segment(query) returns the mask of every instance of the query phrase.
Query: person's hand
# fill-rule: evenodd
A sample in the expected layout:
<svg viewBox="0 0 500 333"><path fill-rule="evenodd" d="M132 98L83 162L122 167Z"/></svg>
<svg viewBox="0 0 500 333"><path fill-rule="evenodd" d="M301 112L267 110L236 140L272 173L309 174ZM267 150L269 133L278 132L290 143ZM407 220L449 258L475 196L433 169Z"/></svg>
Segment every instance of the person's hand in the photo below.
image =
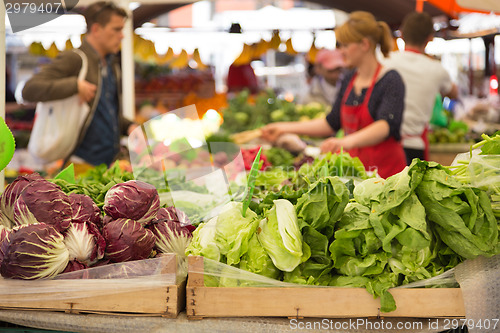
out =
<svg viewBox="0 0 500 333"><path fill-rule="evenodd" d="M286 129L286 125L287 124L278 122L276 123L272 123L265 126L261 128L262 134L262 138L266 140L271 142L275 142L281 135L287 132Z"/></svg>
<svg viewBox="0 0 500 333"><path fill-rule="evenodd" d="M78 94L82 103L91 101L95 96L97 88L97 86L85 80L78 80Z"/></svg>
<svg viewBox="0 0 500 333"><path fill-rule="evenodd" d="M354 148L350 141L348 137L340 138L332 137L327 139L322 142L320 147L322 153L330 152L334 153L338 153L341 150L342 146L344 151Z"/></svg>

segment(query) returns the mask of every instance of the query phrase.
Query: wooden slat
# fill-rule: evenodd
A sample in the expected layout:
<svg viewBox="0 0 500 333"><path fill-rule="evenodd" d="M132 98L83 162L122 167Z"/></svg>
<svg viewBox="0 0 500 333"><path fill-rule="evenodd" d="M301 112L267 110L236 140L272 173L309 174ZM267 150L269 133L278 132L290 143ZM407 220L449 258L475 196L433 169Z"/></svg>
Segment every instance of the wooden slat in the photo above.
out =
<svg viewBox="0 0 500 333"><path fill-rule="evenodd" d="M188 282L188 286L197 287L203 287L204 285L204 277L203 273L199 273L204 271L204 266L203 257L199 256L188 256L189 277Z"/></svg>
<svg viewBox="0 0 500 333"><path fill-rule="evenodd" d="M30 309L56 311L63 311L71 313L87 312L92 313L125 314L139 314L169 317L176 317L185 307L185 281L178 285L156 286L142 288L134 287L133 279L121 279L93 280L89 279L78 281L81 286L88 286L81 290L58 292L44 292L44 290L57 290L57 286L61 286L60 290L71 290L71 285L75 284L75 280L65 280L15 281L16 288L22 290L24 286L31 288L37 285L41 286L39 296L29 293L25 294L20 293L12 295L5 294L0 297L0 308L7 309ZM164 267L162 267L162 274L175 273L177 268L175 255L165 255ZM103 288L103 284L109 284L110 288L113 288L113 292L108 292Z"/></svg>
<svg viewBox="0 0 500 333"><path fill-rule="evenodd" d="M441 317L465 317L464 303L460 288L399 288L391 290L396 302L397 310L389 313L380 313L380 300L376 299L363 288L311 287L284 288L280 287L259 288L253 287L220 288L203 286L203 275L189 273L186 295L187 299L186 310L188 318L195 319L206 317L300 317L345 318L374 317L382 316L391 317L436 318ZM199 266L195 271L200 271L200 259L190 258L189 264Z"/></svg>
<svg viewBox="0 0 500 333"><path fill-rule="evenodd" d="M427 318L442 317L465 317L465 310L460 288L420 289L399 289L391 291L397 304L397 310L389 313L383 313L379 312L380 302L362 288L250 288L244 287L238 288L188 287L187 293L188 297L187 310L188 316L199 317L267 316L288 317L316 317L327 318L374 317L378 316Z"/></svg>
<svg viewBox="0 0 500 333"><path fill-rule="evenodd" d="M153 313L162 314L166 312L167 304L166 300L171 291L167 289L172 287L165 287L161 288L148 289L112 294L106 294L99 296L95 296L75 298L68 298L67 293L52 293L51 300L33 300L33 295L25 295L27 296L16 295L12 297L7 296L3 296L0 302L0 307L33 308L48 309L68 311L83 311L88 310L110 312L132 312Z"/></svg>

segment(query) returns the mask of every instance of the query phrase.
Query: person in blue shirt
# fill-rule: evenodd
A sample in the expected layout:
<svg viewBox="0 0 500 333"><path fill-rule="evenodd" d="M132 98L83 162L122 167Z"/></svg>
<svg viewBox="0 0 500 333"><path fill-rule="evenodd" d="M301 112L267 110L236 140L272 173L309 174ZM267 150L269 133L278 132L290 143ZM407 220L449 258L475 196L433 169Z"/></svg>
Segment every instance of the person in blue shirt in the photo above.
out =
<svg viewBox="0 0 500 333"><path fill-rule="evenodd" d="M82 130L79 142L70 159L75 162L84 162L91 165L111 164L120 150L120 136L129 134L137 125L123 117L121 101L121 75L118 55L123 37L123 29L127 16L125 10L108 1L99 1L86 8L84 15L87 25L87 33L80 48L87 57L88 66L87 77L83 80L78 80L78 74L82 65L82 59L77 53L70 50L63 52L49 64L45 66L36 74L26 82L22 93L25 100L35 102L56 100L66 98L78 94L82 103L88 103L91 109L92 119L87 127Z"/></svg>

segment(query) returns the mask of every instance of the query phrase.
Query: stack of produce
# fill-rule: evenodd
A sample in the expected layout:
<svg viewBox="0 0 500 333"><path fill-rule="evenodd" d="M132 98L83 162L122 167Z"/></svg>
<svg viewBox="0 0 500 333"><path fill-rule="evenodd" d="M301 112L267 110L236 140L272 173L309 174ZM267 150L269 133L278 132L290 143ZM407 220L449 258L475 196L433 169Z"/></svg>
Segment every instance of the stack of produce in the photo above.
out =
<svg viewBox="0 0 500 333"><path fill-rule="evenodd" d="M459 143L468 143L472 141L471 134L470 136L468 125L461 121L451 121L447 127L436 127L431 129L428 134L428 139L430 144L436 144Z"/></svg>
<svg viewBox="0 0 500 333"><path fill-rule="evenodd" d="M290 121L294 121L311 119L325 115L326 111L326 107L318 103L314 103L303 105L297 105L284 99L278 98L273 90L266 90L255 96L251 96L249 92L245 90L239 93L234 97L228 100L228 106L221 110L224 120L221 129L230 133L234 133L259 128L271 122Z"/></svg>
<svg viewBox="0 0 500 333"><path fill-rule="evenodd" d="M449 167L452 172L457 179L466 184L471 184L485 191L488 195L492 205L495 216L500 219L500 131L491 136L485 134L481 135L483 140L471 146L470 153L459 155L456 160L456 164Z"/></svg>
<svg viewBox="0 0 500 333"><path fill-rule="evenodd" d="M372 294L381 298L381 311L390 312L397 307L388 289L437 276L466 259L500 253L498 238L498 225L486 193L476 188L461 183L452 176L449 170L436 163L416 160L401 172L387 179L369 178L360 162L347 154L333 155L303 166L293 177L283 172L281 182L258 175L256 185L262 185L245 213L243 203L231 202L225 206L219 216L199 225L193 234L193 238L185 254L198 255L257 274L287 282L313 285L363 287ZM247 279L231 279L207 272L206 284L213 286L244 286L253 283ZM270 181L281 185L266 190Z"/></svg>
<svg viewBox="0 0 500 333"><path fill-rule="evenodd" d="M35 174L25 176L20 176L6 188L0 199L0 273L4 278L25 279L50 278L62 273L113 263L146 259L154 256L158 253L177 253L183 256L185 248L191 237L189 222L184 213L172 207L161 207L158 193L155 187L145 182L131 180L113 185L107 190L101 210L89 195L73 193L67 194L57 185Z"/></svg>

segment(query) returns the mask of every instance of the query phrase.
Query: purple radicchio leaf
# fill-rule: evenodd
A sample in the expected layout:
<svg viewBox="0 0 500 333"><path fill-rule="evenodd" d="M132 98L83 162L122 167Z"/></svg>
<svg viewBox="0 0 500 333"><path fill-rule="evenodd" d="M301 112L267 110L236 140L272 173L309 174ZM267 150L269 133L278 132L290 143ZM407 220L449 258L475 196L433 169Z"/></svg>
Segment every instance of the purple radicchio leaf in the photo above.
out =
<svg viewBox="0 0 500 333"><path fill-rule="evenodd" d="M68 195L71 204L73 216L72 217L73 222L81 222L79 223L91 222L97 225L101 225L101 213L99 208L92 198L87 195L83 194L72 193Z"/></svg>
<svg viewBox="0 0 500 333"><path fill-rule="evenodd" d="M13 223L6 215L1 209L0 212L0 227L3 227L7 229L11 229L13 227Z"/></svg>
<svg viewBox="0 0 500 333"><path fill-rule="evenodd" d="M24 226L16 230L9 236L10 240L4 248L5 243L2 242L4 256L0 266L0 273L4 278L25 279L37 279L54 277L65 269L69 261L69 253L64 243L63 235L53 227L44 223L37 223Z"/></svg>
<svg viewBox="0 0 500 333"><path fill-rule="evenodd" d="M0 225L0 243L5 239L6 239L9 234L11 231L12 230L2 225Z"/></svg>
<svg viewBox="0 0 500 333"><path fill-rule="evenodd" d="M160 206L160 200L156 188L152 185L141 181L131 180L126 182L117 184L110 188L106 193L104 202L103 211L114 219L122 218L131 219L143 224L146 224L155 218Z"/></svg>
<svg viewBox="0 0 500 333"><path fill-rule="evenodd" d="M185 255L186 248L191 240L192 236L191 231L187 227L183 227L179 222L164 219L154 221L149 225L149 229L155 234L156 238L155 248L162 253L176 253L180 257L184 257Z"/></svg>
<svg viewBox="0 0 500 333"><path fill-rule="evenodd" d="M111 216L107 215L104 215L102 219L102 222L101 229L108 223L114 220Z"/></svg>
<svg viewBox="0 0 500 333"><path fill-rule="evenodd" d="M92 222L82 223L77 223L73 222L64 234L64 242L67 248L68 248L70 260L77 260L85 265L90 266L98 261L98 260L103 258L106 245L104 238L99 231L96 225Z"/></svg>
<svg viewBox="0 0 500 333"><path fill-rule="evenodd" d="M160 208L156 217L157 220L161 220L164 219L170 221L174 221L179 222L182 227L185 227L189 229L189 231L193 232L196 228L195 226L191 224L191 222L186 213L179 209L172 206L168 206L170 207L164 207Z"/></svg>
<svg viewBox="0 0 500 333"><path fill-rule="evenodd" d="M72 218L72 210L69 197L61 190L59 186L48 181L36 181L28 184L17 200L14 209L14 219L15 225L29 224L38 222L48 224L54 227L60 232L64 232L70 225Z"/></svg>
<svg viewBox="0 0 500 333"><path fill-rule="evenodd" d="M5 255L11 240L13 234L22 228L26 227L28 225L22 225L20 226L15 226L11 229L4 229L3 234L3 240L1 236L0 237L0 265ZM7 231L7 233L4 232Z"/></svg>
<svg viewBox="0 0 500 333"><path fill-rule="evenodd" d="M14 216L14 206L15 202L22 192L27 185L32 182L40 180L45 181L38 173L34 173L29 175L23 175L19 176L11 183L7 185L4 191L0 197L0 211L5 215L6 219L10 221L10 225L7 225L7 221L3 223L9 228L13 226Z"/></svg>
<svg viewBox="0 0 500 333"><path fill-rule="evenodd" d="M22 226L16 226L9 230L10 229L5 229L1 230L1 226L0 229L0 266L6 252L11 239L12 235L20 229L26 226L24 225Z"/></svg>
<svg viewBox="0 0 500 333"><path fill-rule="evenodd" d="M9 242L10 242L10 234L14 232L10 229L5 228L5 227L0 225L0 266L2 261Z"/></svg>
<svg viewBox="0 0 500 333"><path fill-rule="evenodd" d="M18 227L26 225L40 223L39 222L30 210L26 204L22 196L20 196L16 201L14 205L14 227Z"/></svg>
<svg viewBox="0 0 500 333"><path fill-rule="evenodd" d="M141 223L130 219L119 218L108 223L103 227L103 235L106 241L105 259L109 259L113 262L121 262L145 259L149 258L156 242L156 238L151 230L144 228Z"/></svg>
<svg viewBox="0 0 500 333"><path fill-rule="evenodd" d="M89 267L85 264L76 259L68 261L68 264L65 269L61 274L78 271L83 270L88 268ZM60 274L59 277L61 277Z"/></svg>
<svg viewBox="0 0 500 333"><path fill-rule="evenodd" d="M109 259L104 259L104 258L100 260L99 260L94 264L91 266L92 268L97 267L104 266L108 265L112 263Z"/></svg>

